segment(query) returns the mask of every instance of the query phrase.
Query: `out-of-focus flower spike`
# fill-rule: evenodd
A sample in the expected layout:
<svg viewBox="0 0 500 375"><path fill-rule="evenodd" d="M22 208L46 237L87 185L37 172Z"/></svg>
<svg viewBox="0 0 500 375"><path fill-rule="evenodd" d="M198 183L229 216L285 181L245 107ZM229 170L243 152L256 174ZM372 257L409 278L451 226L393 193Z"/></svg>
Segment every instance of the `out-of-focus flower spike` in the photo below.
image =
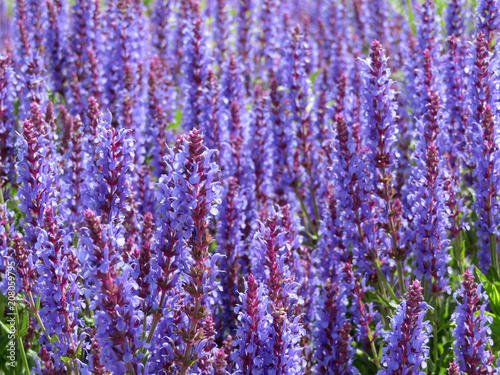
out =
<svg viewBox="0 0 500 375"><path fill-rule="evenodd" d="M482 289L482 285L478 285L474 280L474 277L468 268L462 276L461 286L459 290L455 291L453 295L457 303L457 306L452 318L456 325L452 336L455 338L454 349L460 371L466 374L479 373L494 374L494 355L487 347L493 343L490 337L491 331L489 327L493 319L484 313L488 302L488 297Z"/></svg>
<svg viewBox="0 0 500 375"><path fill-rule="evenodd" d="M183 22L189 22L185 27L183 39L183 56L184 94L185 100L183 118L183 126L185 131L189 131L193 128L204 129L208 114L204 112L205 107L204 103L207 99L206 94L207 66L207 54L202 20L198 2L191 1L185 3L189 3L189 13L188 18Z"/></svg>
<svg viewBox="0 0 500 375"><path fill-rule="evenodd" d="M213 70L209 69L207 76L207 80L206 84L208 99L206 103L206 110L208 113L208 120L204 129L202 129L207 148L212 149L220 149L222 142L220 111L221 105L219 94L220 89L218 80ZM218 161L220 155L216 154L216 160Z"/></svg>
<svg viewBox="0 0 500 375"><path fill-rule="evenodd" d="M169 108L167 106L166 93L174 93L170 90L170 86L165 80L163 70L166 68L159 56L155 55L151 60L150 65L150 69L148 77L148 116L149 124L146 135L148 135L147 146L152 147L152 164L155 168L154 175L158 178L164 173L166 167L162 156L166 154L165 149L167 142L171 140L170 134L166 128L168 125L170 118Z"/></svg>
<svg viewBox="0 0 500 375"><path fill-rule="evenodd" d="M67 72L67 45L68 41L67 36L68 26L67 22L68 16L66 7L62 2L51 0L46 0L46 4L48 13L48 25L46 39L47 53L49 70L51 78L51 85L54 92L64 95L64 88Z"/></svg>
<svg viewBox="0 0 500 375"><path fill-rule="evenodd" d="M66 193L67 204L72 216L71 221L72 225L77 225L78 218L81 214L81 209L84 203L82 200L85 196L87 186L85 174L85 159L83 147L84 136L81 134L84 126L78 114L73 121L69 122L70 127L68 130L70 138L68 144L68 150L64 156L64 160L68 161L68 165L64 169L63 179L66 184Z"/></svg>
<svg viewBox="0 0 500 375"><path fill-rule="evenodd" d="M87 104L86 99L88 95L100 100L102 89L101 77L102 73L102 68L100 60L101 48L103 41L101 34L101 25L100 2L95 0L76 0L73 5L71 15L70 50L69 59L71 68L68 72L67 79L71 81L68 101L73 111L83 116L83 112Z"/></svg>
<svg viewBox="0 0 500 375"><path fill-rule="evenodd" d="M28 33L27 22L28 14L27 12L25 0L18 0L15 4L15 18L14 18L16 25L14 29L14 43L19 46L16 56L16 63L20 66L24 66L27 62L33 53L32 48L32 44Z"/></svg>
<svg viewBox="0 0 500 375"><path fill-rule="evenodd" d="M380 41L382 45L385 45L387 41L387 36L388 20L389 14L388 5L385 1L379 0L369 0L365 2L366 6L366 15L369 23L369 40L376 40Z"/></svg>
<svg viewBox="0 0 500 375"><path fill-rule="evenodd" d="M15 154L15 134L17 127L14 109L14 104L16 96L16 82L12 58L12 54L4 55L0 54L0 186L3 186L8 180L12 180L14 176Z"/></svg>
<svg viewBox="0 0 500 375"><path fill-rule="evenodd" d="M454 35L458 37L462 35L465 31L465 25L463 17L463 10L465 6L465 0L452 0L448 6L446 11L446 15L445 19L446 23L446 32L448 37Z"/></svg>
<svg viewBox="0 0 500 375"><path fill-rule="evenodd" d="M435 3L431 0L426 0L419 6L417 6L418 17L417 28L417 40L420 51L424 51L428 49L433 59L437 61L440 53L441 31L439 17L435 9Z"/></svg>
<svg viewBox="0 0 500 375"><path fill-rule="evenodd" d="M237 31L236 46L238 53L239 60L242 65L242 69L241 70L244 77L244 82L247 92L249 92L251 81L251 73L253 69L252 62L252 58L251 54L253 50L251 47L253 40L251 31L252 23L252 19L254 12L254 5L252 0L239 0L237 27Z"/></svg>
<svg viewBox="0 0 500 375"><path fill-rule="evenodd" d="M3 1L0 4L0 53L4 53L7 51L12 51L12 19L8 13L7 3Z"/></svg>
<svg viewBox="0 0 500 375"><path fill-rule="evenodd" d="M272 130L267 123L267 114L265 110L268 98L264 96L261 87L257 85L255 92L254 116L251 124L250 137L250 142L247 142L247 146L252 150L252 159L255 170L255 192L258 204L258 211L261 211L268 200L273 195L271 178L272 166L269 160L272 160L271 150L272 152Z"/></svg>
<svg viewBox="0 0 500 375"><path fill-rule="evenodd" d="M226 60L227 56L227 48L228 50L227 42L229 33L227 20L228 10L226 7L226 0L215 0L213 7L215 8L213 11L214 16L213 31L213 39L216 43L213 54L219 72L222 71L223 64Z"/></svg>
<svg viewBox="0 0 500 375"><path fill-rule="evenodd" d="M171 41L171 27L170 20L173 1L169 0L161 0L155 1L152 16L152 25L154 30L153 39L153 45L156 49L157 53L161 60L170 62L171 58L169 54L170 49L169 45Z"/></svg>
<svg viewBox="0 0 500 375"><path fill-rule="evenodd" d="M477 35L481 32L483 33L486 41L487 49L492 53L494 48L493 42L494 38L498 35L498 29L500 25L500 13L499 4L497 0L480 0L477 5L476 13L477 21Z"/></svg>
<svg viewBox="0 0 500 375"><path fill-rule="evenodd" d="M106 96L108 107L112 115L113 127L124 127L132 130L132 125L139 117L136 107L140 95L139 82L142 78L140 74L140 65L138 59L141 53L140 32L143 21L142 7L136 2L131 4L129 0L120 0L110 3L107 12L106 26L108 35L108 41L106 53L107 61L105 67L107 77L106 82Z"/></svg>

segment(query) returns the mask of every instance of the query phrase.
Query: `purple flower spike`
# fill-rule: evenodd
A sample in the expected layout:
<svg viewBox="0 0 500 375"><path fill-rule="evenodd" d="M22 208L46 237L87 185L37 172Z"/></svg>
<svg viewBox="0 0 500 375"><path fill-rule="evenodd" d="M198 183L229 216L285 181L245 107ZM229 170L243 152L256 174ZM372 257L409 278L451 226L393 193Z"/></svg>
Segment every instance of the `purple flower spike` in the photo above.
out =
<svg viewBox="0 0 500 375"><path fill-rule="evenodd" d="M136 309L139 304L139 299L134 293L138 285L129 278L130 269L122 263L119 255L123 242L113 226L102 225L99 217L89 209L84 212L87 227L84 231L80 253L80 258L85 264L84 276L88 281L91 301L91 308L95 310L95 323L97 331L96 336L101 347L100 356L102 362L107 369L117 374L136 373L136 351L140 346L140 320Z"/></svg>
<svg viewBox="0 0 500 375"><path fill-rule="evenodd" d="M499 5L497 0L479 0L476 11L477 17L477 29L478 35L481 31L484 35L487 43L488 49L491 52L494 47L493 43L494 38L498 35L498 29L500 25L500 12Z"/></svg>
<svg viewBox="0 0 500 375"><path fill-rule="evenodd" d="M329 279L322 292L321 302L323 306L319 311L317 319L317 340L318 346L315 354L318 361L316 372L323 374L359 374L358 370L352 365L354 354L354 347L352 346L351 331L351 325L346 317L347 307L347 296L346 291L342 286L337 283L332 283Z"/></svg>
<svg viewBox="0 0 500 375"><path fill-rule="evenodd" d="M401 213L398 206L394 201L394 189L395 169L397 165L395 144L397 132L396 123L396 113L397 105L393 88L393 84L387 64L387 60L382 45L377 41L372 41L370 58L366 63L364 78L365 85L364 90L364 125L363 129L366 145L368 149L366 155L368 163L368 169L373 186L369 189L380 198L375 202L378 213L378 226L391 237L391 245L386 245L387 249L382 248L382 253L386 252L394 254L399 254L398 245Z"/></svg>
<svg viewBox="0 0 500 375"><path fill-rule="evenodd" d="M461 375L460 369L458 365L454 360L453 362L451 362L449 366L447 372L448 370L448 375Z"/></svg>
<svg viewBox="0 0 500 375"><path fill-rule="evenodd" d="M130 194L130 176L133 166L134 151L133 146L134 142L130 135L130 131L126 129L117 130L113 128L103 126L99 126L96 138L95 151L95 189L92 194L92 205L102 217L104 223L110 222L121 219L125 209L129 204L128 198Z"/></svg>
<svg viewBox="0 0 500 375"><path fill-rule="evenodd" d="M238 326L236 333L235 349L232 355L232 360L236 369L240 371L245 375L250 375L255 371L263 371L266 353L269 349L266 337L269 332L269 317L266 313L268 301L267 296L263 295L263 288L259 286L252 273L247 278L247 285L246 292L240 296L241 304L238 308L239 312L238 319Z"/></svg>
<svg viewBox="0 0 500 375"><path fill-rule="evenodd" d="M187 279L184 285L184 289L186 293L181 309L188 321L180 330L180 335L185 344L183 348L176 348L176 361L181 369L180 374L185 375L195 362L206 355L206 345L210 345L211 340L202 340L202 334L203 324L206 320L209 313L206 298L216 287L215 278L218 272L215 262L217 258L210 255L208 249L213 240L207 230L209 218L217 213L216 205L219 201L219 190L217 184L214 180L216 176L217 166L210 162L211 152L205 149L202 136L200 130L193 128L186 140L187 145L184 149L185 165L186 192L192 204L190 208L191 212L192 227L190 235L186 239L191 264L186 272Z"/></svg>
<svg viewBox="0 0 500 375"><path fill-rule="evenodd" d="M205 131L207 113L203 113L206 99L206 91L207 69L205 39L203 33L203 23L198 2L194 1L187 1L189 8L189 16L184 22L190 22L185 28L185 34L183 40L183 52L184 66L183 70L186 102L185 100L183 123L185 131L195 128Z"/></svg>
<svg viewBox="0 0 500 375"><path fill-rule="evenodd" d="M468 140L468 149L470 156L469 166L472 170L474 191L477 199L473 204L473 209L478 215L479 219L476 223L479 249L480 268L486 273L490 265L498 267L498 255L493 251L498 245L499 202L497 197L498 181L500 171L499 158L500 152L496 139L497 127L495 117L496 107L493 89L496 84L492 77L495 67L483 32L479 31L475 41L471 61L472 67L470 77L468 103L470 107L470 112L467 136Z"/></svg>
<svg viewBox="0 0 500 375"><path fill-rule="evenodd" d="M455 312L452 316L453 321L457 324L452 335L455 339L454 348L455 353L460 370L467 375L478 374L494 374L494 356L486 345L492 345L490 325L492 321L491 317L485 314L488 300L488 296L482 290L482 286L476 283L470 270L466 270L463 276L460 289L454 293L454 297L458 305Z"/></svg>
<svg viewBox="0 0 500 375"><path fill-rule="evenodd" d="M386 345L383 350L383 356L381 361L385 368L379 371L377 375L391 375L402 374L423 375L426 373L421 370L426 368L426 362L428 358L429 350L427 345L429 338L431 327L429 323L423 320L426 313L430 307L424 300L422 294L422 288L419 281L415 280L406 294L405 299L398 308L397 313L391 320L392 324L392 330L387 333L385 337Z"/></svg>
<svg viewBox="0 0 500 375"><path fill-rule="evenodd" d="M19 140L19 145L17 171L19 175L18 180L21 186L17 194L21 200L20 208L26 215L26 234L28 242L32 244L36 243L36 234L33 229L43 224L43 219L44 207L48 206L55 200L55 193L53 187L55 183L54 176L55 168L54 161L49 156L51 147L47 136L48 126L38 105L34 103L31 107L32 114L23 124L23 131L22 136Z"/></svg>

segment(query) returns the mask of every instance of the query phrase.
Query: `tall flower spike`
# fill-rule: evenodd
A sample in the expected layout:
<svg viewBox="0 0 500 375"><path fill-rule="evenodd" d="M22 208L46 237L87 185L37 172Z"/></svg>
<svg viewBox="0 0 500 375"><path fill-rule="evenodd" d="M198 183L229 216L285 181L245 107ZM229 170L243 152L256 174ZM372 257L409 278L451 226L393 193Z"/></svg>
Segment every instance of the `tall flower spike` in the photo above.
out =
<svg viewBox="0 0 500 375"><path fill-rule="evenodd" d="M65 6L60 2L52 0L46 0L46 4L48 13L48 24L46 42L46 47L48 56L49 64L48 63L51 82L54 91L64 96L64 88L67 72L67 45L68 41L66 33L68 27L67 22L68 17Z"/></svg>
<svg viewBox="0 0 500 375"><path fill-rule="evenodd" d="M119 254L124 243L123 239L113 225L102 225L99 217L91 210L86 210L84 214L86 226L81 239L80 260L84 265L84 275L89 289L85 292L90 300L90 308L95 311L95 324L97 331L96 335L101 346L100 355L101 362L107 369L117 374L136 373L137 350L140 346L140 320L136 308L139 304L139 299L134 292L138 286L129 278L130 268L122 262Z"/></svg>
<svg viewBox="0 0 500 375"><path fill-rule="evenodd" d="M238 315L238 323L236 331L235 346L232 356L233 365L235 370L241 371L242 374L249 375L257 371L262 371L267 362L266 358L266 354L269 349L268 336L271 334L270 329L270 317L267 313L268 305L268 298L264 293L263 287L259 285L254 276L250 274L247 280L245 293L240 295L241 304L237 307Z"/></svg>
<svg viewBox="0 0 500 375"><path fill-rule="evenodd" d="M350 335L351 329L351 325L346 317L347 307L347 292L343 286L329 279L322 291L322 295L320 301L322 308L318 309L318 316L316 322L317 327L315 332L317 347L315 355L318 360L316 371L322 374L359 374L359 372L352 364L355 350L352 345L352 340Z"/></svg>
<svg viewBox="0 0 500 375"><path fill-rule="evenodd" d="M303 373L304 362L300 359L300 354L303 350L300 340L304 332L298 316L294 316L292 306L300 301L296 295L298 284L294 282L288 265L292 261L288 251L292 245L287 238L287 234L278 222L282 213L275 212L272 207L265 224L261 223L261 229L256 232L253 245L254 257L252 261L252 272L256 274L259 280L263 281L267 287L270 305L269 312L272 317L272 348L266 363L276 369L278 375Z"/></svg>
<svg viewBox="0 0 500 375"><path fill-rule="evenodd" d="M380 198L375 202L378 219L377 226L390 236L392 244L385 244L386 249L382 248L382 253L386 252L394 254L398 254L399 231L401 223L398 219L398 213L394 198L395 193L394 188L395 168L397 164L395 146L397 132L396 123L396 108L395 93L392 87L393 83L390 78L390 72L387 66L387 58L381 45L378 41L374 41L371 46L370 58L366 63L366 69L364 75L364 121L363 132L368 150L366 154L368 169L373 186L370 190Z"/></svg>
<svg viewBox="0 0 500 375"><path fill-rule="evenodd" d="M77 350L79 339L78 327L81 323L78 315L83 306L83 291L78 279L80 268L75 249L70 246L72 240L71 235L60 228L60 218L55 215L53 206L45 208L43 229L38 231L37 253L39 261L38 268L39 282L43 291L40 296L41 312L48 341L54 335L58 336L59 340L48 345L54 365L60 369L73 366L79 367L78 361L73 357ZM70 364L63 363L63 356L71 359Z"/></svg>
<svg viewBox="0 0 500 375"><path fill-rule="evenodd" d="M429 353L429 349L427 345L431 328L430 324L424 321L424 317L428 309L430 308L424 300L422 294L422 288L419 281L415 280L406 294L405 299L399 306L396 314L391 320L392 326L392 330L387 333L385 339L386 345L383 350L382 363L385 368L379 371L377 375L387 375L406 374L421 375L426 374L420 369L425 369Z"/></svg>
<svg viewBox="0 0 500 375"><path fill-rule="evenodd" d="M441 120L439 94L431 92L431 98L423 121L419 122L419 134L417 144L415 148L414 157L416 164L412 169L412 175L410 179L410 185L414 187L408 195L408 201L411 208L411 216L412 224L407 231L408 239L415 257L413 271L418 278L428 280L432 293L439 293L449 288L448 283L449 273L447 265L450 259L448 252L449 242L447 238L447 230L449 226L449 214L446 206L449 198L445 187L444 163L439 145L439 131ZM425 290L426 296L429 291Z"/></svg>
<svg viewBox="0 0 500 375"><path fill-rule="evenodd" d="M205 132L207 114L204 110L206 98L206 85L207 73L206 50L205 39L203 33L203 24L198 1L187 1L189 8L189 17L182 22L190 22L185 28L185 34L183 38L183 67L185 98L183 124L185 131L189 131L193 128L197 128Z"/></svg>
<svg viewBox="0 0 500 375"><path fill-rule="evenodd" d="M66 78L71 80L69 96L68 100L71 108L76 112L82 116L86 103L87 95L92 96L99 99L102 91L101 78L102 71L100 51L102 40L100 33L100 16L99 1L93 0L75 0L72 8L71 19L72 17L69 47L71 52L67 58L70 62Z"/></svg>
<svg viewBox="0 0 500 375"><path fill-rule="evenodd" d="M236 178L231 177L223 184L222 201L219 210L216 241L218 245L216 250L224 256L221 260L221 289L219 296L221 303L222 312L216 316L219 335L232 332L235 328L236 319L235 310L238 294L239 284L240 278L241 258L244 254L244 246L242 229L245 217L244 213L247 202L244 196Z"/></svg>
<svg viewBox="0 0 500 375"><path fill-rule="evenodd" d="M130 194L130 176L132 172L134 153L133 146L134 142L130 134L130 130L124 129L117 130L104 124L98 127L94 154L95 158L94 162L95 166L94 183L92 194L92 201L88 203L103 217L103 223L122 220L123 211L127 206L129 201L127 199Z"/></svg>
<svg viewBox="0 0 500 375"><path fill-rule="evenodd" d="M449 37L453 35L457 36L461 36L464 32L465 26L463 16L463 10L465 6L465 0L452 0L447 8L446 17L446 28L447 36Z"/></svg>
<svg viewBox="0 0 500 375"><path fill-rule="evenodd" d="M20 188L18 191L18 195L21 200L19 207L26 215L25 221L26 225L25 228L27 240L33 245L36 241L35 227L43 225L43 219L44 207L48 206L55 200L55 193L53 188L55 183L55 166L52 160L48 156L50 152L50 146L47 134L47 125L45 122L39 106L33 102L31 109L32 114L23 124L23 133L19 140L18 153L18 162L16 167L19 177Z"/></svg>
<svg viewBox="0 0 500 375"><path fill-rule="evenodd" d="M474 211L478 213L479 219L476 223L479 249L479 257L481 269L486 272L490 265L498 272L499 264L497 251L498 243L499 202L497 198L498 181L500 170L498 144L495 139L497 131L495 117L495 98L492 90L495 86L493 74L494 67L492 61L492 55L488 48L484 33L480 31L477 36L471 59L472 67L470 77L468 102L470 109L469 123L467 129L467 142L470 157L469 166L472 170L473 180L472 184L476 195L476 200L473 204Z"/></svg>
<svg viewBox="0 0 500 375"><path fill-rule="evenodd" d="M498 29L500 25L500 13L499 4L497 0L479 0L476 11L477 17L477 31L478 35L481 31L485 36L489 52L492 51L494 47L492 43L495 37L498 33Z"/></svg>
<svg viewBox="0 0 500 375"><path fill-rule="evenodd" d="M107 59L105 66L106 76L106 98L109 109L112 115L112 123L113 127L133 129L132 125L138 114L136 110L136 104L138 100L138 92L139 82L142 78L140 69L139 58L141 51L140 31L143 20L142 15L141 3L136 1L133 5L129 0L119 0L110 3L107 12L108 19L106 25L108 36L105 55Z"/></svg>
<svg viewBox="0 0 500 375"><path fill-rule="evenodd" d="M454 349L460 371L468 375L482 373L489 374L493 374L494 364L494 356L487 346L493 344L490 337L491 331L489 327L492 321L491 317L485 314L489 297L482 290L482 285L478 285L474 280L474 277L468 268L463 275L460 289L454 292L454 297L457 303L456 312L451 316L456 325L452 336L455 338Z"/></svg>
<svg viewBox="0 0 500 375"><path fill-rule="evenodd" d="M178 348L176 361L181 369L180 374L185 375L194 362L204 356L204 347L210 343L201 340L203 336L201 333L202 323L206 320L208 313L206 297L215 289L217 271L216 262L218 257L209 255L208 249L213 240L208 232L208 220L217 213L216 205L220 203L218 184L215 181L218 166L211 162L212 151L205 149L200 129L193 129L187 138L185 153L185 177L188 182L186 187L189 200L193 203L190 214L192 218L192 231L186 242L189 251L190 265L186 273L187 278L184 288L187 295L182 303L181 310L187 319L186 325L180 329L180 334L185 344L183 348Z"/></svg>

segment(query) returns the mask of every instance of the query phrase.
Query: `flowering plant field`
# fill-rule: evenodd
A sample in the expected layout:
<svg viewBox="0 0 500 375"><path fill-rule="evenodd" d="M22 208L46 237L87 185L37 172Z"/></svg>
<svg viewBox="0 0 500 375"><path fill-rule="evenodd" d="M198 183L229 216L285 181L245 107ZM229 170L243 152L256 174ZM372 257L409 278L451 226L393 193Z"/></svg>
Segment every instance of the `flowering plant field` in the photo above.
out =
<svg viewBox="0 0 500 375"><path fill-rule="evenodd" d="M0 374L202 374L206 375L397 374L500 375L500 58L498 50L499 0L152 0L0 0Z"/></svg>

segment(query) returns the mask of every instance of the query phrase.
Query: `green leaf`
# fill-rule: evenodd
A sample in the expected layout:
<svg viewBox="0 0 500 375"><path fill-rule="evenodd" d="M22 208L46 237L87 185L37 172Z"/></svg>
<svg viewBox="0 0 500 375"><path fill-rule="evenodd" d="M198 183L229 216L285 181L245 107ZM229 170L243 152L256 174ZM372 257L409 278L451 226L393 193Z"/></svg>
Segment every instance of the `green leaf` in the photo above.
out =
<svg viewBox="0 0 500 375"><path fill-rule="evenodd" d="M40 293L37 297L36 304L36 311L39 311L40 307L41 299L41 295Z"/></svg>
<svg viewBox="0 0 500 375"><path fill-rule="evenodd" d="M11 340L8 336L9 335L4 335L0 336L0 358L2 355L6 350Z"/></svg>
<svg viewBox="0 0 500 375"><path fill-rule="evenodd" d="M175 122L171 123L167 126L167 130L170 129L178 128L180 126L182 119L183 115L182 110L176 110L175 113Z"/></svg>
<svg viewBox="0 0 500 375"><path fill-rule="evenodd" d="M6 333L9 333L10 331L10 330L0 319L0 327L4 330L5 330Z"/></svg>
<svg viewBox="0 0 500 375"><path fill-rule="evenodd" d="M321 71L321 69L319 69L317 70L311 74L310 79L313 86L314 86L315 82L316 79L318 75Z"/></svg>
<svg viewBox="0 0 500 375"><path fill-rule="evenodd" d="M21 325L18 331L18 336L20 337L24 337L26 334L28 330L29 322L29 314L27 310L24 310L23 313L21 324Z"/></svg>

